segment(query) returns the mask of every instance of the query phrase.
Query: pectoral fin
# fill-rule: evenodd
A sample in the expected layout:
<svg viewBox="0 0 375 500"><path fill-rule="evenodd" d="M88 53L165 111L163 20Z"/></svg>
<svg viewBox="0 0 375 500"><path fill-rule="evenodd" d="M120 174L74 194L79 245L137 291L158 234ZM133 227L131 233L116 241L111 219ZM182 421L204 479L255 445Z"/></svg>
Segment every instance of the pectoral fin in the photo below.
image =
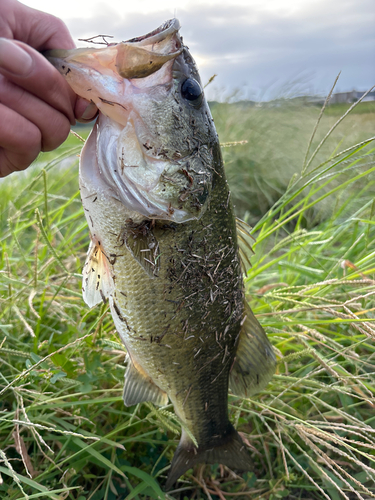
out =
<svg viewBox="0 0 375 500"><path fill-rule="evenodd" d="M249 306L245 303L245 320L241 331L234 364L230 374L229 383L229 387L234 394L241 397L250 397L265 388L275 372L276 362L276 358L272 346L269 341L265 332L253 314Z"/></svg>
<svg viewBox="0 0 375 500"><path fill-rule="evenodd" d="M149 401L159 406L165 406L168 402L168 397L166 393L160 389L144 371L141 367L129 359L129 363L125 375L125 380L123 394L123 398L125 406L130 406L147 401Z"/></svg>
<svg viewBox="0 0 375 500"><path fill-rule="evenodd" d="M151 278L157 277L160 267L160 251L158 242L153 233L151 226L151 221L145 221L139 225L132 222L128 222L124 230L124 237L126 246L133 256Z"/></svg>
<svg viewBox="0 0 375 500"><path fill-rule="evenodd" d="M107 258L101 248L100 243L91 241L89 247L85 264L82 272L83 278L82 285L83 299L90 308L102 301L105 302L114 289L114 284L109 263Z"/></svg>
<svg viewBox="0 0 375 500"><path fill-rule="evenodd" d="M242 269L246 275L251 266L250 257L254 252L252 248L252 242L255 241L253 236L250 234L251 227L246 223L237 217L236 219L237 239L239 248L239 252Z"/></svg>

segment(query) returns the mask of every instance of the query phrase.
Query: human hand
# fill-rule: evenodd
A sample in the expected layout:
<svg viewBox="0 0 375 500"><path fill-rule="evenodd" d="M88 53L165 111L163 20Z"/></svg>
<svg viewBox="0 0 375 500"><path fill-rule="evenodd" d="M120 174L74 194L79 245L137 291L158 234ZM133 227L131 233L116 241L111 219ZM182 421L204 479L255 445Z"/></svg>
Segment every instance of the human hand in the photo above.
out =
<svg viewBox="0 0 375 500"><path fill-rule="evenodd" d="M0 177L4 177L14 171L22 170L28 167L41 151L50 151L59 146L69 134L70 126L75 124L75 120L86 121L93 119L97 111L96 107L87 101L76 96L60 74L38 51L61 48L66 49L74 48L74 43L66 26L60 19L40 11L34 10L14 0L0 0Z"/></svg>

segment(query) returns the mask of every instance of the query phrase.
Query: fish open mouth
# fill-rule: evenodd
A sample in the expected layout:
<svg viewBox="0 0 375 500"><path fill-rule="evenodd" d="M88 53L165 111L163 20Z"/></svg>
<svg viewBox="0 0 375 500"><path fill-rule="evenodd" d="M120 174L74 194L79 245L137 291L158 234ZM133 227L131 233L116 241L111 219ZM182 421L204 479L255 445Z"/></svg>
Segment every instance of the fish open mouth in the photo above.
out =
<svg viewBox="0 0 375 500"><path fill-rule="evenodd" d="M131 39L125 42L110 44L104 49L90 48L67 50L54 50L45 52L45 55L56 68L67 77L65 69L69 67L77 69L88 68L102 74L106 74L111 70L123 78L128 79L146 78L156 72L168 62L173 60L183 52L181 37L177 34L181 26L177 19L171 19L162 24L159 28L143 36Z"/></svg>
<svg viewBox="0 0 375 500"><path fill-rule="evenodd" d="M176 133L172 126L166 140L164 127L169 127L173 117L184 110L183 106L193 107L195 95L190 87L184 91L188 97L171 117L171 106L180 96L180 87L191 75L192 70L187 61L187 53L179 34L180 24L177 19L170 19L148 34L122 42L110 44L104 48L89 48L49 52L48 58L63 75L76 93L96 104L100 112L98 120L81 156L80 170L82 182L96 183L104 193L109 187L113 197L131 210L145 217L183 222L201 216L201 202L191 193L201 191L203 182L207 183L206 177L201 179L201 164L197 165L196 183L192 176L185 174L181 166L182 160L191 153L187 143L178 144L170 135ZM195 86L200 90L198 82Z"/></svg>
<svg viewBox="0 0 375 500"><path fill-rule="evenodd" d="M117 45L118 54L116 60L116 64L117 72L124 78L130 79L147 77L159 70L165 63L176 58L182 51L182 43L178 33L180 26L178 19L171 19L155 30L143 36L132 39Z"/></svg>

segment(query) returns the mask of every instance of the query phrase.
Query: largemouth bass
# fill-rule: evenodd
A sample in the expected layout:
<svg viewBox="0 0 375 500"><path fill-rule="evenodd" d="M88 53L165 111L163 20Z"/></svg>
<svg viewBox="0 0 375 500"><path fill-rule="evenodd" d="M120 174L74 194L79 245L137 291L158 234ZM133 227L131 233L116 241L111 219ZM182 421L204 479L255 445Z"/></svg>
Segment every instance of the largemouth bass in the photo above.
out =
<svg viewBox="0 0 375 500"><path fill-rule="evenodd" d="M116 328L127 349L129 359L125 377L123 397L126 406L148 401L164 406L170 400L183 425L181 438L172 462L166 486L170 489L178 478L196 463L221 463L239 471L251 469L250 456L241 438L228 419L228 386L238 396L249 397L266 386L275 370L275 355L264 331L245 302L242 264L247 268L251 237L244 222L236 222L224 170L218 138L204 94L197 68L179 33L179 22L174 18L147 35L100 49L81 49L51 52L48 57L64 76L77 94L95 103L99 109L99 116L81 154L79 175L82 201L91 236L91 242L83 274L83 298L90 308L101 301L108 301Z"/></svg>

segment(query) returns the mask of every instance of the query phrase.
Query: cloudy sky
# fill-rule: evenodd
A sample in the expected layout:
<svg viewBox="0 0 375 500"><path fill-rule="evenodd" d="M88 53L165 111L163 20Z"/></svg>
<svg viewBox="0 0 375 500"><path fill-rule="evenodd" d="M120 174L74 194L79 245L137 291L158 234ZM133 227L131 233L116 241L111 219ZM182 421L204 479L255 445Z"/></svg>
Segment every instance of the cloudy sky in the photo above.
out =
<svg viewBox="0 0 375 500"><path fill-rule="evenodd" d="M182 25L181 32L199 66L203 83L214 74L218 75L207 89L208 97L212 99L235 94L239 97L261 99L305 93L326 95L340 70L341 73L336 91L366 90L375 84L375 1L369 0L234 0L230 2L223 0L107 0L62 0L58 2L47 0L23 0L26 5L54 14L65 21L78 45L82 45L77 38L87 38L99 34L114 35L114 41L124 40L147 33L171 17L178 17Z"/></svg>

